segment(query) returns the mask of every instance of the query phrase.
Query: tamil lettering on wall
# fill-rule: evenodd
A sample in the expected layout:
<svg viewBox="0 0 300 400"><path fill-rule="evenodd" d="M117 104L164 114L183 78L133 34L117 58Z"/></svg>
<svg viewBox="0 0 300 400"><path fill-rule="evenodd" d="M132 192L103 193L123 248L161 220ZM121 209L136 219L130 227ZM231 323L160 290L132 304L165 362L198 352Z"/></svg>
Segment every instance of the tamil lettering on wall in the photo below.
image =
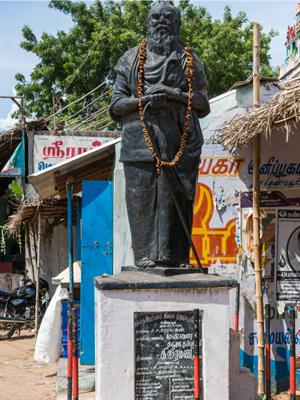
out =
<svg viewBox="0 0 300 400"><path fill-rule="evenodd" d="M194 206L193 231L192 229L193 240L203 266L208 266L219 260L222 263L227 264L236 262L236 258L238 251L237 244L235 239L236 235L236 217L228 219L223 226L215 226L212 222L213 213L215 212L214 207L214 203L212 189L208 186L202 183L198 182ZM191 263L195 265L196 261L192 255L191 259Z"/></svg>

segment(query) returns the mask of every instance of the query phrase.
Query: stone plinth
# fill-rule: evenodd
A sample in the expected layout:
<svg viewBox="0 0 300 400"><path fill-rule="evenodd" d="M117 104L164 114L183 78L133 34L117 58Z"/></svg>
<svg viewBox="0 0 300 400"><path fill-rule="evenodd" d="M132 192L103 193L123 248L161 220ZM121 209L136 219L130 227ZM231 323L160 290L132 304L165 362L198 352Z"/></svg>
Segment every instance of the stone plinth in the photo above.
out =
<svg viewBox="0 0 300 400"><path fill-rule="evenodd" d="M135 313L161 313L200 310L202 317L202 340L203 369L202 373L204 400L230 400L239 398L230 394L232 383L230 379L231 370L230 361L229 291L237 285L236 281L216 276L193 273L171 276L167 276L142 272L126 271L110 277L95 278L96 320L96 400L134 400L139 398L135 393L135 367L136 363L135 346ZM152 397L158 400L162 397ZM236 376L240 371L235 371Z"/></svg>

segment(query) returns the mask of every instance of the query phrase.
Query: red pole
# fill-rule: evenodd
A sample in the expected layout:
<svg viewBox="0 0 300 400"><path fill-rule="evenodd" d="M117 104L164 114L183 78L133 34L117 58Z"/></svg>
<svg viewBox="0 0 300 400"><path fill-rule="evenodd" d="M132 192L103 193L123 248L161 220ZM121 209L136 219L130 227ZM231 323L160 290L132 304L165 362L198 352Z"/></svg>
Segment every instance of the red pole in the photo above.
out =
<svg viewBox="0 0 300 400"><path fill-rule="evenodd" d="M270 304L266 304L265 307L265 323L266 325L265 330L266 334L265 347L266 367L266 400L271 400L271 354L270 333Z"/></svg>
<svg viewBox="0 0 300 400"><path fill-rule="evenodd" d="M72 343L73 339L72 312L74 297L74 287L73 264L73 241L72 218L72 199L73 193L72 178L68 178L66 186L67 194L68 228L68 257L69 279L69 291L68 314L68 363L67 367L68 387L67 400L72 400Z"/></svg>
<svg viewBox="0 0 300 400"><path fill-rule="evenodd" d="M234 329L237 333L239 329L239 315L240 297L240 284L238 284L236 288L235 308L234 321Z"/></svg>
<svg viewBox="0 0 300 400"><path fill-rule="evenodd" d="M291 323L290 332L290 400L295 400L296 398L296 373L295 352L295 309L293 308L291 309L290 310L290 325Z"/></svg>
<svg viewBox="0 0 300 400"><path fill-rule="evenodd" d="M79 391L78 370L78 315L77 308L74 307L73 310L73 352L72 363L73 389L73 400L78 400L79 396Z"/></svg>
<svg viewBox="0 0 300 400"><path fill-rule="evenodd" d="M72 310L71 305L72 303L69 299L68 310L68 332L67 353L67 382L67 400L72 400Z"/></svg>
<svg viewBox="0 0 300 400"><path fill-rule="evenodd" d="M194 399L196 400L200 400L200 369L199 348L199 310L195 309L194 312L194 347L193 351L194 359L193 357L194 363Z"/></svg>

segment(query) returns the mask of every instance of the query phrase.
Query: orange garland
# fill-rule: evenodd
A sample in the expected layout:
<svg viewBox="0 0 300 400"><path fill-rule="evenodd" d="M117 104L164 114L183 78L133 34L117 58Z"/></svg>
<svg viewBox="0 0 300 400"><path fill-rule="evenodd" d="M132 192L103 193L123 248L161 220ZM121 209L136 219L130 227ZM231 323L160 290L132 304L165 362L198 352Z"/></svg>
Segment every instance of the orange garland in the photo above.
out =
<svg viewBox="0 0 300 400"><path fill-rule="evenodd" d="M143 80L144 74L144 65L146 58L146 50L147 40L144 38L141 43L139 50L138 61L138 79L137 96L139 100L138 106L140 119L142 126L145 141L152 156L156 164L157 173L160 173L161 166L176 166L180 160L184 152L189 132L189 124L192 112L192 99L193 91L192 93L193 70L193 59L191 51L188 47L184 47L184 51L186 58L186 75L188 83L188 97L182 134L181 134L179 142L179 148L172 161L165 161L160 159L154 148L150 134L145 124L143 112L144 108L142 104L142 98L144 94Z"/></svg>

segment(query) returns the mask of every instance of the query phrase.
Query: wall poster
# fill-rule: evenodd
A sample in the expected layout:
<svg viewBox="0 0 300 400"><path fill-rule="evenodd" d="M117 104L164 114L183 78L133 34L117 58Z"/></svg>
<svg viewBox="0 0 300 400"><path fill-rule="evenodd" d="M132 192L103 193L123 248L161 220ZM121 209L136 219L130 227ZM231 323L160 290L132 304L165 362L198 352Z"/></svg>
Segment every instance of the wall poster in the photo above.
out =
<svg viewBox="0 0 300 400"><path fill-rule="evenodd" d="M277 214L277 226L276 249L276 264L277 268L276 279L276 296L278 301L283 301L287 303L299 303L300 297L300 208L294 209L287 208L285 209L278 209Z"/></svg>

